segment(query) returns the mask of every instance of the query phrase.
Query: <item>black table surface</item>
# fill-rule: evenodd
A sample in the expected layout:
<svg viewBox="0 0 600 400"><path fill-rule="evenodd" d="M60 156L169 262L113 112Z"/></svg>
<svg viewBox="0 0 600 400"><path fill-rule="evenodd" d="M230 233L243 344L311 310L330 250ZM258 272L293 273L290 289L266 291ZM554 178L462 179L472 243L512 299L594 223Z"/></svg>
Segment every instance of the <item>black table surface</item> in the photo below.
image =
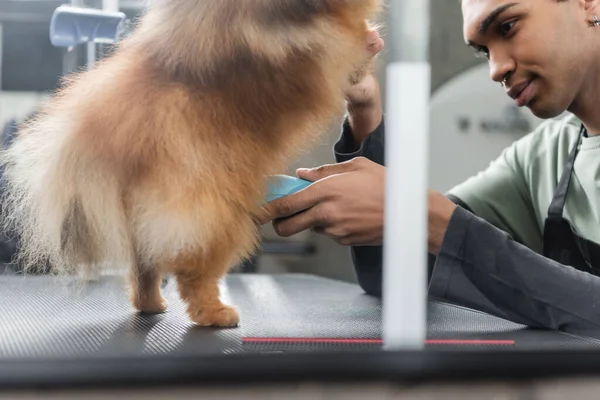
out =
<svg viewBox="0 0 600 400"><path fill-rule="evenodd" d="M334 381L424 381L546 377L600 373L600 340L555 332L534 330L479 312L431 300L428 304L428 330L426 351L390 351L381 347L381 303L379 299L366 295L357 285L308 275L294 274L274 275L232 274L223 283L223 299L239 308L241 316L241 326L230 329L198 328L188 320L172 279L162 289L171 306L165 314L144 315L134 312L129 303L124 279L117 277L104 277L96 282L82 285L75 280L42 276L0 276L0 389L89 388L217 384Z"/></svg>
<svg viewBox="0 0 600 400"><path fill-rule="evenodd" d="M98 281L83 285L74 280L35 276L5 276L0 278L0 358L119 356L155 355L159 354L206 355L245 353L377 350L381 348L381 299L366 295L357 285L314 276L289 274L277 275L231 274L223 283L223 300L239 309L241 320L240 327L227 329L197 327L187 319L184 306L171 279L162 290L170 305L166 313L154 315L138 314L132 309L127 296L125 281L119 277L104 277ZM551 331L535 330L476 311L431 300L428 304L427 348L473 350L481 349L516 350L577 349L600 348L600 341Z"/></svg>

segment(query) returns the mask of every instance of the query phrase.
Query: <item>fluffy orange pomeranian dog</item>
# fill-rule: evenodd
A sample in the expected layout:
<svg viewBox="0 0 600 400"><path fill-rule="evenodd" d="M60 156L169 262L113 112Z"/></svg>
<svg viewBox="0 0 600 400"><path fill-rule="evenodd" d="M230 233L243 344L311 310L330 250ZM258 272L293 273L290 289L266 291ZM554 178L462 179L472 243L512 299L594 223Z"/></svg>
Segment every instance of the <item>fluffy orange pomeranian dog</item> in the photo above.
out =
<svg viewBox="0 0 600 400"><path fill-rule="evenodd" d="M236 265L256 251L260 236L259 216L270 176L282 173L292 158L316 140L344 113L345 89L362 78L372 59L366 45L372 19L380 10L380 0L153 0L133 31L110 56L97 63L94 69L71 75L35 118L24 125L14 142L0 157L6 187L2 204L6 230L18 233L21 245L17 259L26 269L46 262L58 273L96 273L119 265L129 270L132 304L139 312L165 312L167 305L159 290L163 274L172 274L191 321L204 326L236 326L240 320L236 309L219 301L219 281Z"/></svg>

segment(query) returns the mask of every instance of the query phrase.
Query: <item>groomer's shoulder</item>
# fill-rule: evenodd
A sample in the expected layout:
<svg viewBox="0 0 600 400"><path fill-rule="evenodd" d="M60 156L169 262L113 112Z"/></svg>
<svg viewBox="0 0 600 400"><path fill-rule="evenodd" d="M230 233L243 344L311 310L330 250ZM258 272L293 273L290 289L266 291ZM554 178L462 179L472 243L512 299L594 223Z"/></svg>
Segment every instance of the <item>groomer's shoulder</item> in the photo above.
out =
<svg viewBox="0 0 600 400"><path fill-rule="evenodd" d="M543 121L534 131L514 143L507 151L514 153L513 158L515 162L519 162L518 168L522 170L526 178L530 182L535 183L536 178L540 176L539 168L543 165L545 166L552 165L562 170L562 165L571 149L578 137L579 129L581 125L581 121L571 113L567 113L559 117Z"/></svg>
<svg viewBox="0 0 600 400"><path fill-rule="evenodd" d="M514 239L536 250L541 249L542 243L542 235L539 227L545 217L546 208L545 204L550 201L552 187L547 185L549 175L555 176L561 172L565 152L577 137L578 121L574 116L568 114L560 118L543 121L531 132L516 140L484 169L451 189L447 194L451 199L497 227L511 234Z"/></svg>
<svg viewBox="0 0 600 400"><path fill-rule="evenodd" d="M462 183L451 189L448 193L461 197L465 202L467 197L474 196L473 190L482 185L486 187L499 183L503 180L508 179L529 187L535 177L539 175L539 168L549 161L555 162L565 155L565 149L570 149L577 138L581 122L571 114L567 114L559 118L546 120L542 122L531 132L516 140L508 147L503 150L497 158L491 161L488 167L472 176Z"/></svg>

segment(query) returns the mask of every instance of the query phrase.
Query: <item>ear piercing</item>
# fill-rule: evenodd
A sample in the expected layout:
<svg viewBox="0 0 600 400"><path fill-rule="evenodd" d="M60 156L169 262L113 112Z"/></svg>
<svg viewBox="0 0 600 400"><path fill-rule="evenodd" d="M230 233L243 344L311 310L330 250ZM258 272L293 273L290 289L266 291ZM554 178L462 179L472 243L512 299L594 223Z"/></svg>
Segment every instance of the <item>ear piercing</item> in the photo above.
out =
<svg viewBox="0 0 600 400"><path fill-rule="evenodd" d="M594 15L593 18L593 22L595 26L600 26L600 21L596 15Z"/></svg>

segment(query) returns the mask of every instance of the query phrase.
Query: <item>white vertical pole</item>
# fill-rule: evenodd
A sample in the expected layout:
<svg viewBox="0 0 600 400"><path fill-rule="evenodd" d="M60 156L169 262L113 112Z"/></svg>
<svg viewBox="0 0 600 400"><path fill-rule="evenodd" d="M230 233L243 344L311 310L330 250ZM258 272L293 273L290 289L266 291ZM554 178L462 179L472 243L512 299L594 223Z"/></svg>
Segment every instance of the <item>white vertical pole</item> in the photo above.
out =
<svg viewBox="0 0 600 400"><path fill-rule="evenodd" d="M103 10L106 11L112 12L116 12L120 11L120 0L102 0ZM101 52L103 57L105 54L105 46L104 43L101 47Z"/></svg>
<svg viewBox="0 0 600 400"><path fill-rule="evenodd" d="M384 348L390 350L403 349L416 350L424 348L426 335L427 291L427 217L428 161L430 70L428 54L429 36L429 0L390 0L387 44L390 56L387 72L386 105L386 137L385 150L386 178L383 285L383 332Z"/></svg>
<svg viewBox="0 0 600 400"><path fill-rule="evenodd" d="M96 43L92 42L87 42L87 67L89 71L95 67L96 59ZM105 11L119 11L119 0L103 0L102 5L103 3L102 9Z"/></svg>
<svg viewBox="0 0 600 400"><path fill-rule="evenodd" d="M93 69L96 59L96 50L95 43L89 41L86 45L86 66L88 70ZM85 6L85 0L71 0L71 5L81 7ZM76 58L75 52L69 56L73 58Z"/></svg>
<svg viewBox="0 0 600 400"><path fill-rule="evenodd" d="M94 68L96 59L96 44L92 41L88 42L87 43L87 69L90 70Z"/></svg>
<svg viewBox="0 0 600 400"><path fill-rule="evenodd" d="M2 56L3 52L3 44L4 46L3 39L3 27L1 23L0 26L0 91L2 87L2 70L3 60Z"/></svg>

